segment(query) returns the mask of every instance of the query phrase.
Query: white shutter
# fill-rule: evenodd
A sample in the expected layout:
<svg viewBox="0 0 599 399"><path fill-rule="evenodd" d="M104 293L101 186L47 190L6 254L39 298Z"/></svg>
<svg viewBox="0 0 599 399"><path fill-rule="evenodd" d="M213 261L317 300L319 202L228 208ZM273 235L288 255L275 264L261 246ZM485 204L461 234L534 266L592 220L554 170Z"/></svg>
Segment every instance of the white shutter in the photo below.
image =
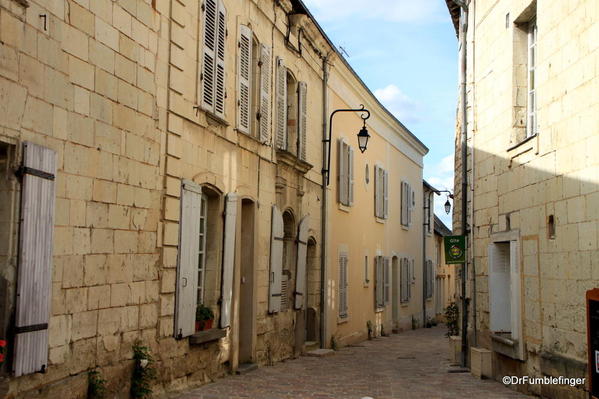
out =
<svg viewBox="0 0 599 399"><path fill-rule="evenodd" d="M338 180L338 192L339 202L347 206L348 201L347 180L347 154L346 150L347 146L342 138L338 140Z"/></svg>
<svg viewBox="0 0 599 399"><path fill-rule="evenodd" d="M174 335L178 338L182 338L192 335L195 331L195 318L197 303L198 272L200 244L199 240L201 211L202 191L200 186L190 181L184 181L182 185L181 200L181 210L180 233L177 273L175 327Z"/></svg>
<svg viewBox="0 0 599 399"><path fill-rule="evenodd" d="M353 148L348 146L348 168L347 166L348 174L348 204L349 206L353 205L354 199L354 152Z"/></svg>
<svg viewBox="0 0 599 399"><path fill-rule="evenodd" d="M200 55L201 53L201 72L199 82L200 88L199 92L201 97L200 102L202 108L210 112L214 112L215 86L215 80L217 27L218 4L217 0L204 0L202 12L201 24L203 28L203 32L202 39L199 44L201 48Z"/></svg>
<svg viewBox="0 0 599 399"><path fill-rule="evenodd" d="M281 293L282 273L283 253L284 225L282 215L278 208L273 204L272 213L271 252L270 257L270 276L269 280L270 284L269 297L269 313L276 313L280 311L281 305Z"/></svg>
<svg viewBox="0 0 599 399"><path fill-rule="evenodd" d="M237 120L238 130L246 134L250 134L251 114L252 105L251 102L251 82L253 78L252 71L252 33L251 29L244 25L239 25L238 60L238 97Z"/></svg>
<svg viewBox="0 0 599 399"><path fill-rule="evenodd" d="M236 226L237 216L238 196L234 193L229 193L226 198L224 237L224 243L222 273L221 311L220 320L220 326L223 328L230 326L233 283L233 279L235 260L236 238Z"/></svg>
<svg viewBox="0 0 599 399"><path fill-rule="evenodd" d="M379 169L378 165L375 165L375 170L374 174L375 180L375 188L374 192L375 198L375 216L380 218L381 212L380 189L381 186Z"/></svg>
<svg viewBox="0 0 599 399"><path fill-rule="evenodd" d="M390 270L390 258L385 257L387 258L384 258L384 301L385 305L389 303L390 299L390 285L391 281Z"/></svg>
<svg viewBox="0 0 599 399"><path fill-rule="evenodd" d="M510 309L511 313L511 338L515 340L520 340L521 298L521 282L519 262L519 250L518 241L510 241L510 291L511 305Z"/></svg>
<svg viewBox="0 0 599 399"><path fill-rule="evenodd" d="M306 215L300 222L298 229L298 250L297 254L296 277L295 300L295 309L303 309L305 301L306 283L307 244L310 219L309 215Z"/></svg>
<svg viewBox="0 0 599 399"><path fill-rule="evenodd" d="M53 250L54 209L55 195L56 154L53 150L25 141L23 148L23 169L20 234L15 327L14 373L18 376L43 371L47 368L48 348L48 325L50 314L50 304Z"/></svg>
<svg viewBox="0 0 599 399"><path fill-rule="evenodd" d="M388 171L384 170L383 171L383 177L382 175L383 183L383 194L382 198L383 204L383 218L387 219L388 217Z"/></svg>
<svg viewBox="0 0 599 399"><path fill-rule="evenodd" d="M298 155L300 159L306 161L307 159L307 116L307 84L304 82L299 82L299 94L298 98L299 112L298 125L299 143L300 149L299 147Z"/></svg>
<svg viewBox="0 0 599 399"><path fill-rule="evenodd" d="M510 255L510 248L509 244L503 243L497 244L490 244L488 248L489 276L488 285L489 283L489 299L490 321L490 328L492 332L510 332L511 314L511 308L510 299L511 295L510 284L510 267L509 263Z"/></svg>
<svg viewBox="0 0 599 399"><path fill-rule="evenodd" d="M226 24L226 10L222 1L223 0L219 0L218 5L217 34L216 49L215 84L215 104L214 111L216 115L224 119L225 115L226 81L225 83L225 60L226 38L227 31Z"/></svg>
<svg viewBox="0 0 599 399"><path fill-rule="evenodd" d="M408 218L407 213L408 213L407 202L407 184L404 180L401 183L401 224L405 226L409 225L408 224L407 222Z"/></svg>
<svg viewBox="0 0 599 399"><path fill-rule="evenodd" d="M283 150L287 149L287 77L287 71L282 58L277 57L276 101L276 111L277 115L276 130L276 147Z"/></svg>
<svg viewBox="0 0 599 399"><path fill-rule="evenodd" d="M413 201L413 197L414 193L413 194L412 188L410 184L407 184L407 196L408 212L407 217L408 215L408 226L411 226L412 222Z"/></svg>
<svg viewBox="0 0 599 399"><path fill-rule="evenodd" d="M259 134L261 143L267 143L270 136L270 129L271 125L270 121L271 83L271 55L270 50L266 45L261 45L260 76L260 132Z"/></svg>

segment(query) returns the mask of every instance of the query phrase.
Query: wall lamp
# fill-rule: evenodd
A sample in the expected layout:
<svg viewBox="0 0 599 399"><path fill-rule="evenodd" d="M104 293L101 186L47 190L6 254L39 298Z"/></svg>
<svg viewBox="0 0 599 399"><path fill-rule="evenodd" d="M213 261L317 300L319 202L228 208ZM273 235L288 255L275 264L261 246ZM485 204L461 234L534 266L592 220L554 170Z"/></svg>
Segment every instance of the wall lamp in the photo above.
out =
<svg viewBox="0 0 599 399"><path fill-rule="evenodd" d="M444 209L446 213L446 214L450 214L451 210L451 204L450 199L454 200L454 195L448 190L436 190L437 195L438 194L443 193L447 193L447 200L445 204L444 205Z"/></svg>
<svg viewBox="0 0 599 399"><path fill-rule="evenodd" d="M362 103L358 109L338 109L332 112L330 116L328 138L323 140L323 143L327 143L328 147L327 167L322 169L323 175L326 171L326 186L328 186L330 182L331 147L333 118L336 113L343 112L361 112L360 116L363 121L363 126L357 135L359 149L363 154L366 150L370 136L366 126L366 120L370 118L371 115L369 110L366 109Z"/></svg>

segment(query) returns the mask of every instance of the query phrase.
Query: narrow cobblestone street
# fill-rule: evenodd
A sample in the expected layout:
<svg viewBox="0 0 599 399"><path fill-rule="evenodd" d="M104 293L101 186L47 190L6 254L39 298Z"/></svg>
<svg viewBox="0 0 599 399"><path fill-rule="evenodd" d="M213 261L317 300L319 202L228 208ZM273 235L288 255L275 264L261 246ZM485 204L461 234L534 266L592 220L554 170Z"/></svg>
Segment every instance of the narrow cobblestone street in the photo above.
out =
<svg viewBox="0 0 599 399"><path fill-rule="evenodd" d="M179 399L225 399L242 398L279 399L283 398L306 399L359 399L370 396L374 399L447 398L521 398L528 397L509 389L494 381L480 380L467 373L448 373L448 348L444 326L431 329L420 329L361 343L355 346L343 348L332 356L323 358L305 357L280 363L272 367L264 367L244 375L231 376L187 393L172 397Z"/></svg>

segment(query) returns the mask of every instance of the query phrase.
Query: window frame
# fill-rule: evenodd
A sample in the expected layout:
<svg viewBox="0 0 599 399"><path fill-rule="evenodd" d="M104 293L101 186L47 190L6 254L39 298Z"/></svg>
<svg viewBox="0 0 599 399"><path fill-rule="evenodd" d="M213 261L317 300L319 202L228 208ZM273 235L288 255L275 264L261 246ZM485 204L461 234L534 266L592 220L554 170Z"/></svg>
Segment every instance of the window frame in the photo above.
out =
<svg viewBox="0 0 599 399"><path fill-rule="evenodd" d="M526 135L525 139L535 136L538 132L537 115L537 76L536 78L538 56L537 51L538 46L537 37L537 27L536 18L532 18L528 23L527 28L527 110Z"/></svg>

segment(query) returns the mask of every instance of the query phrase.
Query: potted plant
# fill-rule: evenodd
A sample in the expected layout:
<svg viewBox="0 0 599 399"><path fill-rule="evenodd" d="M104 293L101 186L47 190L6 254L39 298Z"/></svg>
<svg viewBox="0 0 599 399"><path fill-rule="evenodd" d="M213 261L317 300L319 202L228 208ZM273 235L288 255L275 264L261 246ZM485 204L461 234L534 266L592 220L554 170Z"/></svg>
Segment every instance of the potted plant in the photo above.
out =
<svg viewBox="0 0 599 399"><path fill-rule="evenodd" d="M5 356L4 351L7 345L7 341L5 340L0 340L0 368L4 362L5 358Z"/></svg>
<svg viewBox="0 0 599 399"><path fill-rule="evenodd" d="M196 331L203 331L211 329L213 325L214 318L214 314L212 310L208 307L202 304L197 307L196 314L196 318L195 327Z"/></svg>

